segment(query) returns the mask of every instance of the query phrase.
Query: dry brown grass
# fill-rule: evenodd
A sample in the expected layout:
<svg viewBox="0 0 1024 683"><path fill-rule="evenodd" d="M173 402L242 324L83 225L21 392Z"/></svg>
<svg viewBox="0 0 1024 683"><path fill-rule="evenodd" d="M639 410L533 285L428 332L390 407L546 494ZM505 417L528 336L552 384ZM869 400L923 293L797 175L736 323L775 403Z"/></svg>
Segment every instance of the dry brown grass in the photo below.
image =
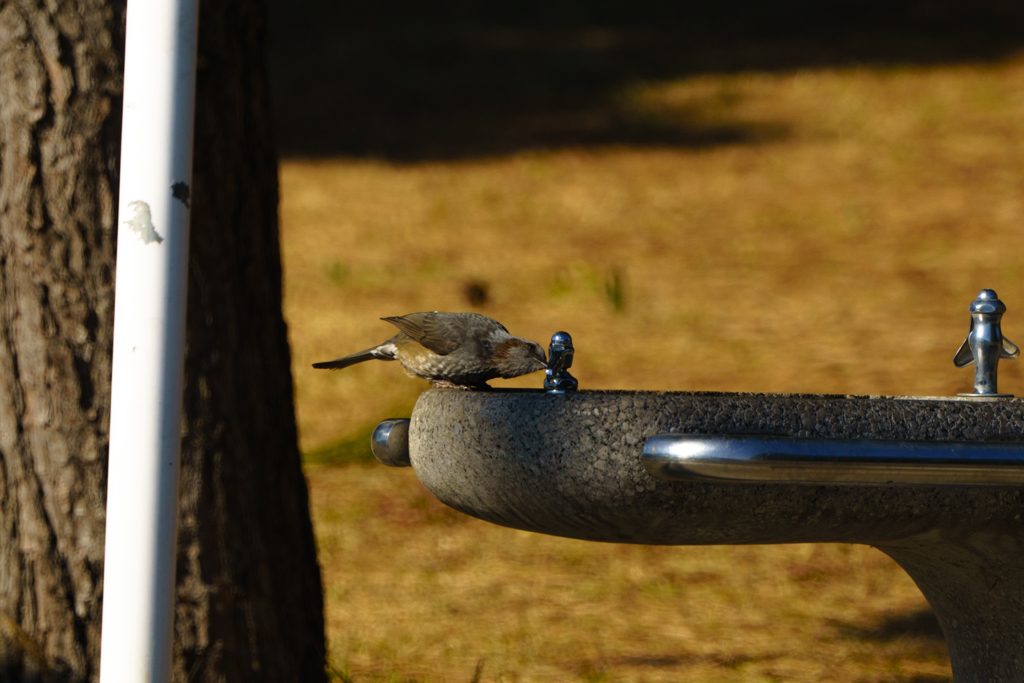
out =
<svg viewBox="0 0 1024 683"><path fill-rule="evenodd" d="M541 343L559 328L571 332L578 348L574 370L584 388L808 392L936 395L968 390L972 374L950 362L967 329L967 305L981 287L994 287L1009 307L1004 328L1009 339L1024 344L1020 225L1024 214L1024 58L993 65L706 76L623 91L621 108L634 117L770 131L759 142L692 149L612 147L524 153L495 159L398 165L363 161L286 162L281 171L287 318L290 324L302 445L308 451L409 409L424 384L405 377L395 364L369 363L337 373L312 371L309 365L379 343L393 331L378 317L420 310L466 310L465 284L486 281L491 298L480 310ZM499 529L440 510L405 472L357 467L309 469L326 583L331 656L357 680L470 681L480 660L483 680L657 681L662 680L929 680L947 675L942 647L927 638L870 636L882 620L926 607L909 580L876 551L851 547L659 548L590 545ZM1022 363L1003 364L1000 389L1021 394ZM538 375L496 385L539 386Z"/></svg>
<svg viewBox="0 0 1024 683"><path fill-rule="evenodd" d="M872 548L846 545L818 545L685 548L596 544L500 528L450 510L434 499L408 470L381 472L379 467L357 465L343 468L319 467L309 473L325 585L331 657L343 681L469 681L482 662L482 681L890 681L939 681L949 676L946 648L915 585L893 562Z"/></svg>
<svg viewBox="0 0 1024 683"><path fill-rule="evenodd" d="M559 328L572 332L578 350L574 368L583 387L919 394L949 394L969 387L969 373L953 369L950 360L966 331L966 306L981 287L995 287L1010 308L1005 329L1013 340L1022 286L1020 223L1024 217L1024 88L1024 60L999 66L871 71L818 71L695 78L627 93L636 108L669 117L675 107L685 115L784 126L790 132L776 141L693 150L627 148L527 153L495 160L398 166L369 162L287 162L282 169L282 208L287 297L303 445L307 450L412 402L423 386L390 364L370 363L337 373L313 371L309 363L342 355L384 340L393 330L379 317L421 310L466 310L462 287L471 279L489 282L492 301L481 310L504 322L513 332L542 341ZM615 269L624 275L624 311L613 308L604 289ZM1021 369L1009 362L1002 373L1007 391L1020 384ZM536 386L536 375L510 384Z"/></svg>

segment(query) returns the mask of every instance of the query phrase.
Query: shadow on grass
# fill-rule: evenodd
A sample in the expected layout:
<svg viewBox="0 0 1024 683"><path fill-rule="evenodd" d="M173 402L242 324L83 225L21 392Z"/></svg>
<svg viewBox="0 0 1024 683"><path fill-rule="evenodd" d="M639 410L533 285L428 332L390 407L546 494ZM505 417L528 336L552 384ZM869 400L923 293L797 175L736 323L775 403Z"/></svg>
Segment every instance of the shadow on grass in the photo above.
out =
<svg viewBox="0 0 1024 683"><path fill-rule="evenodd" d="M710 663L723 668L736 669L747 664L773 661L782 658L783 654L739 655L677 653L679 654L659 654L618 657L596 661L590 660L568 664L568 668L576 673L582 680L597 682L613 680L608 671L623 667L636 668L668 669L700 663Z"/></svg>
<svg viewBox="0 0 1024 683"><path fill-rule="evenodd" d="M846 638L867 642L891 642L899 639L910 638L934 641L945 643L940 625L931 609L924 609L906 614L891 614L869 628L836 621L831 624Z"/></svg>
<svg viewBox="0 0 1024 683"><path fill-rule="evenodd" d="M707 655L681 654L679 655L663 655L619 657L609 661L610 665L617 666L663 668L698 662L709 662L725 668L735 669L745 664L772 661L780 658L782 654L742 655L731 655L713 654Z"/></svg>
<svg viewBox="0 0 1024 683"><path fill-rule="evenodd" d="M357 3L323 0L269 0L271 47L269 57L279 146L284 156L377 158L398 162L486 157L528 149L610 145L688 148L763 142L786 136L785 126L732 120L716 95L667 116L636 106L634 90L644 84L700 74L866 65L884 67L996 60L1024 47L1024 3L990 0L965 3L958 0L841 0L825 3L802 0L723 0L689 3L642 0L491 3L453 0L425 3L409 0Z"/></svg>
<svg viewBox="0 0 1024 683"><path fill-rule="evenodd" d="M745 665L770 662L785 657L787 653L767 653L756 655L740 655L679 653L669 654L621 657L598 661L586 660L570 666L584 681L602 681L611 680L608 671L619 667L667 669L700 663L710 663L726 669L737 669ZM914 637L935 638L931 621L938 628L930 609L918 613L897 616L882 621L875 629L860 629L836 623L845 636L867 641L886 642L909 636ZM952 677L939 675L918 675L911 678L894 679L899 683L951 683ZM942 643L941 631L936 638Z"/></svg>

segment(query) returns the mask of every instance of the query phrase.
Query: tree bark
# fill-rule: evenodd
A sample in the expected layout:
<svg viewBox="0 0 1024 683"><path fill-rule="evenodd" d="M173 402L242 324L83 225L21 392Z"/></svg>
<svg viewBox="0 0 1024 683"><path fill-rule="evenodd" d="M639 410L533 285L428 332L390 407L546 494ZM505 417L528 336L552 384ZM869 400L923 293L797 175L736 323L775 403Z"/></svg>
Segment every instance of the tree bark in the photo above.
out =
<svg viewBox="0 0 1024 683"><path fill-rule="evenodd" d="M94 681L98 675L113 308L113 288L125 3L111 0L1 0L0 5L0 680ZM320 578L296 440L288 348L281 312L281 278L277 228L277 182L263 57L265 26L263 5L236 0L203 0L201 10L190 268L174 669L175 681L323 681L324 647Z"/></svg>
<svg viewBox="0 0 1024 683"><path fill-rule="evenodd" d="M46 675L53 679L86 680L95 676L99 643L112 329L116 195L119 142L121 60L116 49L120 10L100 1L43 5L27 0L8 0L0 5L0 679L29 680Z"/></svg>

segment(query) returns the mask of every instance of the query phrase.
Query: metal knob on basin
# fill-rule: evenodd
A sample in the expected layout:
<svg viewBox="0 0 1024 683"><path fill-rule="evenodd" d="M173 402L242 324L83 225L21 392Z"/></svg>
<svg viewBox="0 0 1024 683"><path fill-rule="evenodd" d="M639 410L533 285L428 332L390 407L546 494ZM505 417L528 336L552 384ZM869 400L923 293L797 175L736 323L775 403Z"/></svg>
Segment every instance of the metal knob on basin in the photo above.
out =
<svg viewBox="0 0 1024 683"><path fill-rule="evenodd" d="M1017 359L1020 354L1020 349L1001 334L1001 319L1007 307L999 300L995 291L990 289L983 289L970 305L971 321L968 335L954 357L954 363L958 368L975 363L974 393L959 395L961 396L987 398L998 398L1011 397L1013 394L999 394L997 387L997 376L999 359Z"/></svg>
<svg viewBox="0 0 1024 683"><path fill-rule="evenodd" d="M373 454L378 461L385 465L393 467L407 467L411 466L409 451L409 431L410 419L404 418L394 418L381 421L374 430L371 439L371 446Z"/></svg>
<svg viewBox="0 0 1024 683"><path fill-rule="evenodd" d="M567 332L562 331L553 334L549 348L549 359L543 388L550 394L564 394L564 393L578 390L578 381L568 371L572 364L574 356L574 349L571 337Z"/></svg>

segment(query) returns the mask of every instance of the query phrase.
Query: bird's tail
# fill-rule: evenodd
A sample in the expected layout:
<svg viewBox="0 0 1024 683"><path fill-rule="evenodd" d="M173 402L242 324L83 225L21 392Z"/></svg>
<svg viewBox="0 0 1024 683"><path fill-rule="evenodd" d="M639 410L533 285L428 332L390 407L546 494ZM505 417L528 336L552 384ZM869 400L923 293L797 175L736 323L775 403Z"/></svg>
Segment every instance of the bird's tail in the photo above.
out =
<svg viewBox="0 0 1024 683"><path fill-rule="evenodd" d="M321 369L342 369L358 363L373 359L388 360L394 360L394 348L390 344L386 343L379 346L346 356L335 360L324 362L314 363L312 368Z"/></svg>

